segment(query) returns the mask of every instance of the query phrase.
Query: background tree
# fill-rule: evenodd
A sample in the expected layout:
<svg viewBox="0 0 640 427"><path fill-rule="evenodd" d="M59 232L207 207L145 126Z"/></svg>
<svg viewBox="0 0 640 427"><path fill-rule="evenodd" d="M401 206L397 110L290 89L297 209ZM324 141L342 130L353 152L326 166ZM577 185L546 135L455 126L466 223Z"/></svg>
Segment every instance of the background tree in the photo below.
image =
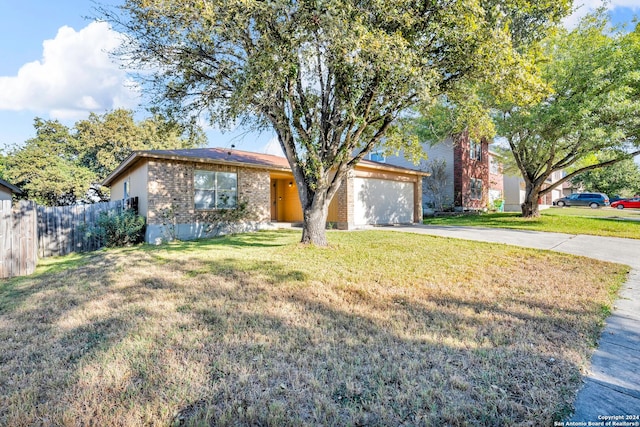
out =
<svg viewBox="0 0 640 427"><path fill-rule="evenodd" d="M551 89L542 78L536 66L540 42L551 35L556 34L558 20L570 12L571 2L566 0L529 2L517 0L482 0L481 4L493 25L508 27L511 35L512 52L500 58L496 58L495 65L492 69L492 79L467 80L437 98L436 102L420 105L414 116L404 120L402 124L407 131L416 135L422 143L436 144L450 137L455 141L465 133L475 140L490 139L495 135L496 131L492 113L497 106L506 105L531 106L541 101L551 93Z"/></svg>
<svg viewBox="0 0 640 427"><path fill-rule="evenodd" d="M6 174L6 164L7 158L5 154L4 155L4 150L0 149L0 179L7 179Z"/></svg>
<svg viewBox="0 0 640 427"><path fill-rule="evenodd" d="M37 118L33 121L37 136L28 140L23 147L12 151L6 159L6 173L10 181L22 189L25 193L24 197L31 199L40 204L53 206L69 204L83 198L87 191L90 183L94 181L95 176L89 169L78 164L77 157L74 152L75 142L74 137L68 128L57 121L47 121Z"/></svg>
<svg viewBox="0 0 640 427"><path fill-rule="evenodd" d="M174 0L127 0L119 9L122 13L101 9L102 15L130 38L120 53L131 61L131 66L144 70L140 77L146 79L157 104L170 111L192 118L205 112L211 121L223 127L240 122L274 129L296 179L304 220L302 242L326 246L325 227L329 204L346 175L365 154L381 144L419 157L420 147L416 137L404 138L394 120L419 103L431 103L435 97L452 92L462 82L494 78L505 63L521 64L519 54L513 49L512 38L528 37L568 11L567 1L541 3L562 7L537 8L538 1L418 1L392 0L369 2L350 0L255 1L239 0L185 2ZM516 9L522 14L515 26Z"/></svg>
<svg viewBox="0 0 640 427"><path fill-rule="evenodd" d="M157 115L135 123L132 112L127 110L117 110L101 115L91 114L88 119L79 121L70 129L55 120L51 121L35 118L36 136L20 147L13 149L5 159L5 176L13 183L25 191L24 197L45 205L53 206L101 200L108 200L108 191L99 184L120 162L130 155L133 150L187 148L205 144L203 132L196 126L184 126Z"/></svg>
<svg viewBox="0 0 640 427"><path fill-rule="evenodd" d="M529 106L512 103L503 105L496 119L498 134L506 137L513 159L525 182L526 190L522 213L526 218L539 216L538 198L553 189L544 183L553 172L566 169L587 157L600 152L602 161L576 169L557 182L558 185L584 172L620 162L640 153L640 28L628 34L611 33L606 13L602 10L585 18L575 30L560 32L540 45L540 52L548 59L539 63L542 76L553 92L542 101Z"/></svg>
<svg viewBox="0 0 640 427"><path fill-rule="evenodd" d="M452 203L452 200L446 200L446 188L451 182L446 169L447 164L445 159L433 159L428 161L423 161L421 169L429 173L429 176L425 177L423 181L423 197L426 196L431 200L435 210L442 212L446 203Z"/></svg>
<svg viewBox="0 0 640 427"><path fill-rule="evenodd" d="M101 115L91 113L87 119L79 121L74 125L75 131L76 150L79 163L94 172L100 182L135 150L191 148L206 145L206 139L201 129L196 126L185 126L157 114L136 123L131 110L118 109Z"/></svg>
<svg viewBox="0 0 640 427"><path fill-rule="evenodd" d="M605 193L610 197L616 196L627 197L631 197L636 194L640 194L640 167L631 159L625 159L613 165L595 169L584 172L574 177L571 181L573 185L581 187L589 191L593 191ZM601 156L594 156L595 158L589 163L594 164L601 163L611 159Z"/></svg>

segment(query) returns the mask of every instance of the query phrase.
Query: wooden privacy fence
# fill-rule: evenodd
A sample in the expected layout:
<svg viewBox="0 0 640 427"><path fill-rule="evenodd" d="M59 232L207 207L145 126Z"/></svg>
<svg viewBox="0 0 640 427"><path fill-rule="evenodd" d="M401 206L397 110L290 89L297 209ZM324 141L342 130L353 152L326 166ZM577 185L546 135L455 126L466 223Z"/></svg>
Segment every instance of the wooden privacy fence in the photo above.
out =
<svg viewBox="0 0 640 427"><path fill-rule="evenodd" d="M64 255L74 252L84 252L96 250L102 247L102 242L93 233L89 233L91 227L95 225L101 213L110 211L119 212L123 209L123 200L85 205L79 205L55 207L46 207L38 206L37 224L38 234L38 256L44 257Z"/></svg>
<svg viewBox="0 0 640 427"><path fill-rule="evenodd" d="M102 212L121 212L124 204L122 200L95 204L54 207L43 207L29 201L21 201L17 207L12 208L12 201L0 201L0 279L31 274L35 269L38 257L45 257L65 255L74 252L85 252L100 249L104 244L96 234L91 232ZM137 209L137 198L126 200L126 208Z"/></svg>
<svg viewBox="0 0 640 427"><path fill-rule="evenodd" d="M37 262L37 248L38 240L36 203L22 201L14 210L11 200L0 201L0 278L6 278L30 274L34 272Z"/></svg>

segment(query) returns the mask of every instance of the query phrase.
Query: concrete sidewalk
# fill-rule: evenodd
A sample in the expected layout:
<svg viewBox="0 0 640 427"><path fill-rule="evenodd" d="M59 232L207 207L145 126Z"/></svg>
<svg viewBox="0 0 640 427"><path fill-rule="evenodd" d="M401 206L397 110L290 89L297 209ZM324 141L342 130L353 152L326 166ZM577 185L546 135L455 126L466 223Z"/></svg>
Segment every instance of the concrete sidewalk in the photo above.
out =
<svg viewBox="0 0 640 427"><path fill-rule="evenodd" d="M640 240L518 230L491 228L417 225L411 226L385 227L384 230L390 230L513 245L531 248L551 250L629 265L632 269L628 279L619 294L619 298L600 338L598 349L594 352L588 373L584 377L584 385L577 397L574 414L570 421L586 425L590 422L608 422L604 417L623 416L615 421L640 422L640 419L632 418L625 420L624 416L640 416Z"/></svg>

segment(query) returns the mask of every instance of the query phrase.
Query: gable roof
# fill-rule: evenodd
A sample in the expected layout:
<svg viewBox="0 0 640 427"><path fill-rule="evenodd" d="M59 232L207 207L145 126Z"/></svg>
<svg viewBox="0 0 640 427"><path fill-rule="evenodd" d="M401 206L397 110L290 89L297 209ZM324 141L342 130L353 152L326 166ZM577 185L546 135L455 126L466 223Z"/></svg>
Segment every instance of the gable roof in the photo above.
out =
<svg viewBox="0 0 640 427"><path fill-rule="evenodd" d="M0 179L0 186L3 186L10 190L13 194L14 193L19 195L24 193L23 192L21 189L14 185L2 179Z"/></svg>
<svg viewBox="0 0 640 427"><path fill-rule="evenodd" d="M233 149L217 148L197 148L195 149L155 150L135 151L126 159L110 174L105 179L102 184L108 186L122 173L137 161L144 158L219 164L232 165L290 172L291 168L287 159L283 157ZM371 168L415 175L428 175L427 173L420 171L362 159L357 165Z"/></svg>

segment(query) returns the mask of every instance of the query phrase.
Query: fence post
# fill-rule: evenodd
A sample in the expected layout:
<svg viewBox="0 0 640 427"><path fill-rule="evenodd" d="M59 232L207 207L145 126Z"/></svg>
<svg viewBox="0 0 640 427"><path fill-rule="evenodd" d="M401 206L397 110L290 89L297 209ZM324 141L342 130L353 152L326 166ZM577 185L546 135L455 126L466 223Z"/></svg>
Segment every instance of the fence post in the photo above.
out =
<svg viewBox="0 0 640 427"><path fill-rule="evenodd" d="M11 261L12 223L11 200L5 200L0 202L0 278L6 278L11 277Z"/></svg>
<svg viewBox="0 0 640 427"><path fill-rule="evenodd" d="M1 206L0 227L0 278L6 278L34 273L37 262L37 223L36 206L31 202L22 202L14 209L10 200L0 202Z"/></svg>
<svg viewBox="0 0 640 427"><path fill-rule="evenodd" d="M25 233L27 236L25 240L27 250L26 273L24 274L31 274L34 272L37 265L38 256L37 213L37 206L34 202L30 201L26 202L27 216L27 220L25 223Z"/></svg>

